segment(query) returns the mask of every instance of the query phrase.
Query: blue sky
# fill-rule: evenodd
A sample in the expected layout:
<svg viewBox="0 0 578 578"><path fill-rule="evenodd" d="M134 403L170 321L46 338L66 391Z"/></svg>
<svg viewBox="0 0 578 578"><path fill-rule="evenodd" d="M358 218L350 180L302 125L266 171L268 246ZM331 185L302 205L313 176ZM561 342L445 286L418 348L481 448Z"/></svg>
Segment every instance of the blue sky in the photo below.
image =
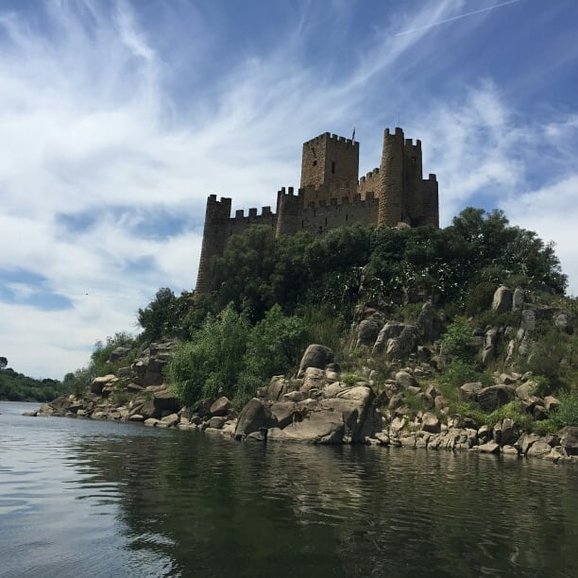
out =
<svg viewBox="0 0 578 578"><path fill-rule="evenodd" d="M467 205L504 209L512 223L537 231L542 238L555 242L573 294L578 294L578 248L574 231L578 217L578 3L573 0L243 0L1 0L0 5L0 179L0 352L15 370L41 377L58 377L86 363L93 342L121 330L135 331L136 310L149 302L159 287L168 286L178 293L194 286L200 249L205 200L212 193L233 197L234 209L273 204L280 186L298 186L301 143L327 130L349 137L354 127L361 146L361 175L378 166L384 127L403 126L407 137L423 140L424 171L438 174L442 226Z"/></svg>

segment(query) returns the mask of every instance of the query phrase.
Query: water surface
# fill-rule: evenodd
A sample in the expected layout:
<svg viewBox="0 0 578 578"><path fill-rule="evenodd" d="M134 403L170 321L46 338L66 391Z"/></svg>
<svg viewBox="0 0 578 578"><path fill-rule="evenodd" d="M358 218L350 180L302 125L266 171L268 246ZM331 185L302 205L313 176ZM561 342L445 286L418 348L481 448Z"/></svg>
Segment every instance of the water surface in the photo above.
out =
<svg viewBox="0 0 578 578"><path fill-rule="evenodd" d="M364 447L314 447L290 445L239 444L215 435L145 428L141 425L62 418L32 418L19 415L35 405L0 402L0 577L144 576L322 576L408 576L487 576L578 577L578 467L462 453Z"/></svg>

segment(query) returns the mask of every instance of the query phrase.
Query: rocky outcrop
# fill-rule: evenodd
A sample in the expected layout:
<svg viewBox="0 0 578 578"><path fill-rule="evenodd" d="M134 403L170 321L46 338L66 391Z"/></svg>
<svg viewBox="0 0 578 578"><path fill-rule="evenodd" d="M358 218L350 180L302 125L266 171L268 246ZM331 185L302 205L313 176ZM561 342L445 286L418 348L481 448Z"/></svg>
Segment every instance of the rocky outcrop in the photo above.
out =
<svg viewBox="0 0 578 578"><path fill-rule="evenodd" d="M299 368L299 374L300 376L310 367L324 370L330 363L334 362L334 354L332 350L325 346L317 344L313 344L308 346L301 360Z"/></svg>

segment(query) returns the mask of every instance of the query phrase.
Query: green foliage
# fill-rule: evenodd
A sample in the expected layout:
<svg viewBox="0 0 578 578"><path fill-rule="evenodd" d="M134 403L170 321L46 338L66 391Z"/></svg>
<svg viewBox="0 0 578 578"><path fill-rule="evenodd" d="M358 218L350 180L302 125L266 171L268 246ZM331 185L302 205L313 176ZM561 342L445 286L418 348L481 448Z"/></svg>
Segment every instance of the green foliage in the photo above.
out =
<svg viewBox="0 0 578 578"><path fill-rule="evenodd" d="M457 318L453 323L449 325L446 332L442 338L442 351L453 358L461 360L467 360L471 359L473 350L471 345L472 339L472 327L466 319L462 318Z"/></svg>
<svg viewBox="0 0 578 578"><path fill-rule="evenodd" d="M452 413L467 418L472 419L479 425L487 424L488 416L477 404L470 402L456 401L451 404Z"/></svg>
<svg viewBox="0 0 578 578"><path fill-rule="evenodd" d="M412 412L417 412L423 409L423 403L421 397L417 394L409 391L405 391L403 396L405 403Z"/></svg>
<svg viewBox="0 0 578 578"><path fill-rule="evenodd" d="M332 349L337 356L341 356L343 349L342 337L346 326L342 317L331 310L326 306L319 307L307 306L298 309L296 313L303 321L306 328L307 340L311 343L316 343L324 345Z"/></svg>
<svg viewBox="0 0 578 578"><path fill-rule="evenodd" d="M500 421L507 418L511 419L519 427L527 431L531 430L534 422L533 417L524 411L524 410L520 403L516 401L512 401L498 408L489 414L486 423L490 426L495 426Z"/></svg>
<svg viewBox="0 0 578 578"><path fill-rule="evenodd" d="M247 343L245 371L249 374L265 379L279 373L283 373L294 363L307 344L307 332L304 320L296 316L288 317L284 316L279 305L274 305L266 314L262 320L253 327L249 334Z"/></svg>
<svg viewBox="0 0 578 578"><path fill-rule="evenodd" d="M566 426L578 426L578 393L575 391L561 391L558 397L560 404L558 408L553 412L553 416L550 418L556 430Z"/></svg>
<svg viewBox="0 0 578 578"><path fill-rule="evenodd" d="M490 309L495 291L497 287L495 283L490 281L482 281L470 287L466 293L464 300L464 306L466 314L471 315L476 315Z"/></svg>
<svg viewBox="0 0 578 578"><path fill-rule="evenodd" d="M4 367L0 368L0 400L17 401L36 401L40 402L49 401L59 396L69 393L68 387L57 380L49 379L38 380L24 375L6 367L7 361Z"/></svg>
<svg viewBox="0 0 578 578"><path fill-rule="evenodd" d="M465 383L476 382L480 382L485 385L490 385L492 382L491 378L485 373L479 370L472 364L459 358L450 361L443 370L439 378L439 383L442 388L443 394L449 399L457 397L457 388Z"/></svg>
<svg viewBox="0 0 578 578"><path fill-rule="evenodd" d="M245 316L237 313L232 306L227 306L216 318L208 317L204 324L194 337L193 341L183 343L176 351L168 367L168 377L177 395L187 403L192 404L202 399L216 398L219 394L231 395L237 383L237 379L244 367L244 359L250 328L249 322Z"/></svg>
<svg viewBox="0 0 578 578"><path fill-rule="evenodd" d="M161 288L157 292L153 301L144 308L138 309L138 323L143 329L141 339L146 342L151 342L159 339L162 337L172 337L178 334L182 329L183 321L189 311L192 307L191 295L187 293L183 293L180 297L176 297L173 291L169 288Z"/></svg>
<svg viewBox="0 0 578 578"><path fill-rule="evenodd" d="M549 388L542 388L541 394L550 393L550 390L561 384L562 368L562 362L567 352L565 338L556 327L551 327L546 330L538 333L527 358L521 365L524 371L529 371L538 376L542 376L544 382L548 384Z"/></svg>
<svg viewBox="0 0 578 578"><path fill-rule="evenodd" d="M176 394L188 404L192 405L203 399L213 399L219 395L226 395L237 400L244 399L273 375L287 372L305 345L306 329L302 319L284 316L279 305L270 308L261 322L252 327L245 313L237 313L231 303L216 317L210 316L189 342L183 343L176 351L168 367L169 380Z"/></svg>

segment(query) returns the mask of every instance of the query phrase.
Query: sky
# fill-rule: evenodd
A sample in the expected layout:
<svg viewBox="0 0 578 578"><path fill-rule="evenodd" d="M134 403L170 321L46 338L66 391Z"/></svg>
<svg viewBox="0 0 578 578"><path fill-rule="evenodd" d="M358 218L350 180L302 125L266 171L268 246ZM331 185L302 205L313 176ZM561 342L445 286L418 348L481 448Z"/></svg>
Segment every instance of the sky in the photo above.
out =
<svg viewBox="0 0 578 578"><path fill-rule="evenodd" d="M301 143L327 131L360 140L360 176L379 165L384 128L403 127L407 138L422 139L425 172L438 175L441 225L446 227L465 206L504 210L511 223L537 232L546 241L554 241L573 296L578 294L578 41L578 3L574 0L55 0L0 0L0 352L15 370L36 377L56 378L87 364L95 342L122 330L137 333L136 312L151 301L159 287L169 287L177 294L195 286L207 195L232 196L234 209L273 205L280 186L299 186Z"/></svg>

